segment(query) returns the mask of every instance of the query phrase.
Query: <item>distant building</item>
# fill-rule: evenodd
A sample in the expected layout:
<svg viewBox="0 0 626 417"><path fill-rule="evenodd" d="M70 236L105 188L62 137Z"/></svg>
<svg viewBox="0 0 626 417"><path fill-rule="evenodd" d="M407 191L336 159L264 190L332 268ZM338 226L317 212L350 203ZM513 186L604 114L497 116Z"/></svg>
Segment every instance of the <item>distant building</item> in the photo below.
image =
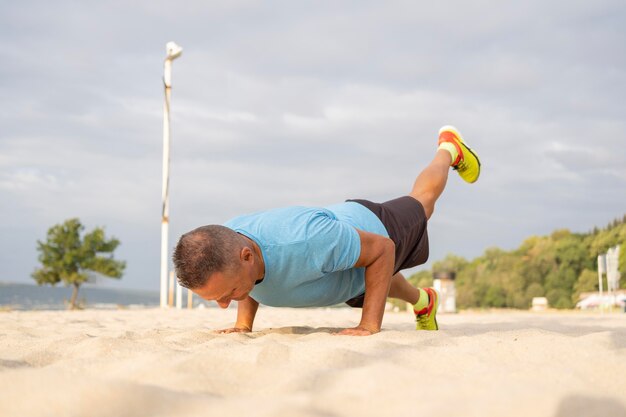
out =
<svg viewBox="0 0 626 417"><path fill-rule="evenodd" d="M531 310L534 311L543 311L547 310L548 306L548 301L546 297L533 297Z"/></svg>
<svg viewBox="0 0 626 417"><path fill-rule="evenodd" d="M593 292L581 293L580 297L580 301L576 304L576 308L580 308L582 310L589 310L598 309L601 307L616 307L623 310L626 308L626 290L617 290L610 295L605 292L601 297L598 292Z"/></svg>
<svg viewBox="0 0 626 417"><path fill-rule="evenodd" d="M433 275L434 282L433 286L440 293L440 306L437 312L450 313L456 313L456 299L455 281L456 273L447 271L449 272L434 272Z"/></svg>

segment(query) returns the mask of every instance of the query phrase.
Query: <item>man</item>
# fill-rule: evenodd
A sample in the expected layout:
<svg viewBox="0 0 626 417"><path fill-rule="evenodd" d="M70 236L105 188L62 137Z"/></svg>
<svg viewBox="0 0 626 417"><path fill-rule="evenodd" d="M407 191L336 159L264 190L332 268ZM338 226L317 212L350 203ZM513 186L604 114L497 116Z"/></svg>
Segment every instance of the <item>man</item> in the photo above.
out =
<svg viewBox="0 0 626 417"><path fill-rule="evenodd" d="M183 235L178 242L173 256L179 283L207 300L216 300L220 307L227 308L232 300L239 301L235 327L219 331L225 333L251 331L259 303L274 306L306 307L335 305L344 302L353 307L362 307L362 317L358 327L341 330L341 335L370 335L380 331L387 296L410 302L414 307L417 329L437 330L438 293L432 288L418 289L409 284L399 271L427 262L428 254L427 220L432 216L435 204L445 187L450 166L467 182L474 183L480 175L480 160L464 142L458 130L451 126L444 126L439 133L439 145L433 161L419 174L409 195L380 204L364 200L349 200L344 203L326 207L291 207L271 210L234 218L223 226L211 225L198 228Z"/></svg>

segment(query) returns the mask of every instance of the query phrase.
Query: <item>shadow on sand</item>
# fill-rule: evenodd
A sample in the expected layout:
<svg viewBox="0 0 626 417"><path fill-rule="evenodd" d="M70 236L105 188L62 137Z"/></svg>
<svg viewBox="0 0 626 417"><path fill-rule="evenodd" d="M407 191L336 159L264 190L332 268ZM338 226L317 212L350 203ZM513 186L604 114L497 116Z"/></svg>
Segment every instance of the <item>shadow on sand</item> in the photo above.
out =
<svg viewBox="0 0 626 417"><path fill-rule="evenodd" d="M564 398L559 405L555 417L626 417L626 409L623 404L614 398L606 397L589 397L581 395L571 395Z"/></svg>
<svg viewBox="0 0 626 417"><path fill-rule="evenodd" d="M334 334L340 332L343 328L325 327L296 326L287 326L289 327L270 328L264 329L253 333L257 337L265 336L272 334L288 334L307 335L311 334L318 333Z"/></svg>

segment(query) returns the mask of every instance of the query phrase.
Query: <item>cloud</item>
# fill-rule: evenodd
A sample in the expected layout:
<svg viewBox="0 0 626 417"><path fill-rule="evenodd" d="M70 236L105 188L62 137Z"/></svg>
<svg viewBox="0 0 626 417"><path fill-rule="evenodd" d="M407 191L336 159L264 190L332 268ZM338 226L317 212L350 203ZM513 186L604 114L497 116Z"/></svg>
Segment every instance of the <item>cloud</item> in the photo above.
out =
<svg viewBox="0 0 626 417"><path fill-rule="evenodd" d="M31 192L36 189L42 189L55 190L59 188L59 180L53 174L39 172L36 168L19 169L13 172L3 174L0 178L0 189L10 192L13 191L26 191Z"/></svg>
<svg viewBox="0 0 626 417"><path fill-rule="evenodd" d="M45 2L6 2L0 5L0 45L6 60L0 67L4 98L0 103L0 233L10 238L0 242L0 279L26 280L36 261L33 244L53 224L78 215L89 227L104 225L123 242L119 252L129 261L129 275L118 285L156 288L160 232L163 88L161 80L165 41L176 40L185 50L173 69L171 186L171 240L198 224L219 223L241 213L291 204L329 205L347 198L389 199L409 191L417 172L432 158L440 125L455 124L481 156L484 170L478 183L468 187L453 172L431 223L431 261L451 251L470 258L490 246L515 247L527 236L565 227L584 231L622 215L626 204L626 157L620 152L625 135L626 58L614 48L626 42L625 12L620 1L495 3L490 1L421 4L408 2L257 2L253 1L185 2L172 14L170 2L150 2L81 4L61 0L53 7Z"/></svg>

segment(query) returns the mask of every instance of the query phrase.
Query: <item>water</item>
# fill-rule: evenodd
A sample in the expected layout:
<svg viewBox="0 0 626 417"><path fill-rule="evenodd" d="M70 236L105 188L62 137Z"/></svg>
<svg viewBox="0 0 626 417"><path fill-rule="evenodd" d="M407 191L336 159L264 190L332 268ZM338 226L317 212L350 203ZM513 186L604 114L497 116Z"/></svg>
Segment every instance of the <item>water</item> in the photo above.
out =
<svg viewBox="0 0 626 417"><path fill-rule="evenodd" d="M67 303L71 297L73 287L57 286L41 286L25 284L0 283L0 308L7 308L15 310L61 310L67 308ZM116 309L119 305L130 308L159 307L160 299L158 291L128 290L80 286L77 302L86 308ZM195 304L199 302L194 297Z"/></svg>
<svg viewBox="0 0 626 417"><path fill-rule="evenodd" d="M29 284L6 283L0 282L0 310L6 309L15 310L60 310L67 309L67 304L71 296L73 288L60 285L55 287L49 286L40 286ZM160 303L160 296L158 291L103 288L90 285L82 285L79 290L77 302L81 307L101 309L116 309L121 306L125 308L141 308L158 307ZM218 303L206 301L195 295L193 301L193 308L218 308ZM187 307L187 299L186 292L183 292L183 308ZM237 309L237 302L232 302L228 308ZM330 308L346 308L346 305L342 303Z"/></svg>

